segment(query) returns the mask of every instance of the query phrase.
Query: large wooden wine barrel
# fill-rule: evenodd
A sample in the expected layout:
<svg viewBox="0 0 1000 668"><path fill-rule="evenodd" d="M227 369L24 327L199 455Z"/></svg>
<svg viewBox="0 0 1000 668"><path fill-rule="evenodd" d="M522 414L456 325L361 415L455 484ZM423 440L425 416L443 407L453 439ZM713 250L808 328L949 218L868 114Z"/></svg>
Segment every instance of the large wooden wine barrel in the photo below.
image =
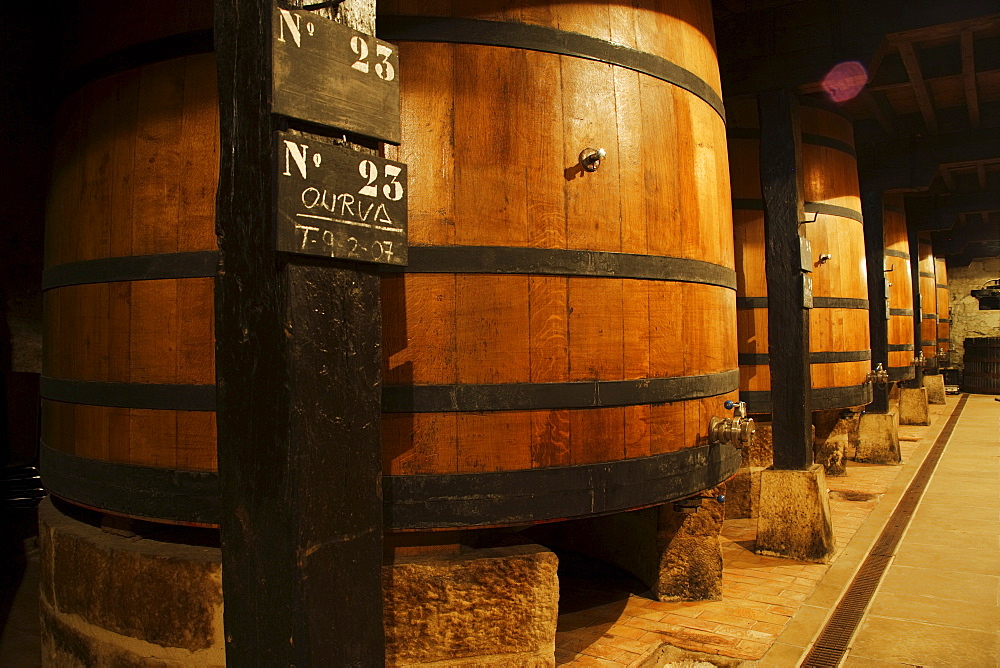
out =
<svg viewBox="0 0 1000 668"><path fill-rule="evenodd" d="M441 4L390 2L380 5L379 35L399 45L402 70L403 139L398 155L410 170L410 263L403 273L383 280L385 382L383 431L385 474L396 480L398 494L434 480L448 486L456 501L433 502L442 515L431 521L432 501L420 501L423 526L498 524L584 515L660 502L709 486L736 470L738 455L715 473L694 469L681 486L659 473L705 451L708 417L722 413L725 399L736 399L735 302L725 134L709 2L661 2L637 8L581 3L508 3L492 2ZM604 148L607 154L595 172L582 171L578 156L587 148ZM483 501L487 489L497 502Z"/></svg>
<svg viewBox="0 0 1000 668"><path fill-rule="evenodd" d="M892 381L912 379L914 375L913 360L915 356L914 345L912 278L909 244L902 194L886 192L883 197L884 244L886 278L889 283L888 365L887 370Z"/></svg>
<svg viewBox="0 0 1000 668"><path fill-rule="evenodd" d="M707 444L708 423L737 392L735 293L725 131L708 2L667 2L652 10L555 3L506 10L504 3L478 3L433 19L409 15L411 4L385 8L380 36L399 42L404 121L400 157L410 165L410 267L383 278L383 435L385 519L389 531L527 523L630 509L691 495L726 479L741 462L736 448ZM62 104L47 233L44 480L55 495L111 513L189 524L217 524L212 289L217 260L214 219L218 142L215 73L208 22L147 20L143 44L107 45L77 64L78 86ZM601 147L608 152L595 172L580 169L580 152Z"/></svg>
<svg viewBox="0 0 1000 668"><path fill-rule="evenodd" d="M139 516L166 517L195 524L213 523L212 512L202 512L214 502L215 439L214 278L218 258L214 225L218 154L218 108L209 3L189 3L173 12L156 11L154 3L138 2L85 12L68 60L70 88L60 106L55 125L54 160L46 223L43 368L42 473L49 491L84 504ZM184 471L192 484L177 483L174 472Z"/></svg>
<svg viewBox="0 0 1000 668"><path fill-rule="evenodd" d="M946 261L942 258L935 257L935 266L936 297L937 313L937 350L940 364L947 365L950 360L950 326L951 322L950 313L950 299L948 287Z"/></svg>
<svg viewBox="0 0 1000 668"><path fill-rule="evenodd" d="M921 314L919 347L927 361L927 370L933 370L937 368L938 342L938 310L935 265L931 241L929 235L920 234L918 238L918 261L920 310Z"/></svg>
<svg viewBox="0 0 1000 668"><path fill-rule="evenodd" d="M813 306L810 312L810 349L813 409L822 410L862 405L871 401L871 386L865 382L870 366L867 284L859 185L851 121L834 112L811 105L805 98L800 109L800 124L806 219L799 232L810 241L812 254ZM764 267L764 219L759 166L759 125L755 98L743 98L727 103L736 251L739 362L741 374L740 395L753 413L771 413L766 277ZM821 262L820 256L829 254L830 258Z"/></svg>
<svg viewBox="0 0 1000 668"><path fill-rule="evenodd" d="M964 392L982 394L1000 394L1000 337L975 337L964 339L963 372L962 388Z"/></svg>

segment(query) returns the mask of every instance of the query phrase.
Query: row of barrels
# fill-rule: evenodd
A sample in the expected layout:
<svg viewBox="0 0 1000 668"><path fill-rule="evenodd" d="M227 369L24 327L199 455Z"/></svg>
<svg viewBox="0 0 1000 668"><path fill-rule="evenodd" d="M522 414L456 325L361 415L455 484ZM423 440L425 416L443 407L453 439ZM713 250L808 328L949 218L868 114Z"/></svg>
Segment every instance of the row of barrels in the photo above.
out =
<svg viewBox="0 0 1000 668"><path fill-rule="evenodd" d="M458 3L430 18L410 3L380 3L380 36L400 44L403 139L395 157L409 165L410 266L382 278L383 462L389 532L527 523L625 510L692 495L730 476L740 464L739 451L708 448L708 424L728 400L746 399L752 412L770 413L766 293L756 105L749 99L722 105L709 2L661 2L612 13L560 2L518 8L499 2ZM218 157L218 108L209 6L193 3L171 14L136 2L133 9L113 14L131 28L76 49L77 85L61 105L46 234L43 462L50 490L80 504L127 515L195 525L217 525L213 282L219 259L214 223ZM810 313L812 375L816 409L864 405L871 399L865 250L851 122L834 111L805 104L800 109L806 213L802 234L812 243L813 308ZM891 277L889 369L896 381L907 377L914 354L909 249L901 200L886 196L886 269ZM607 153L597 171L574 170L580 151L601 146Z"/></svg>

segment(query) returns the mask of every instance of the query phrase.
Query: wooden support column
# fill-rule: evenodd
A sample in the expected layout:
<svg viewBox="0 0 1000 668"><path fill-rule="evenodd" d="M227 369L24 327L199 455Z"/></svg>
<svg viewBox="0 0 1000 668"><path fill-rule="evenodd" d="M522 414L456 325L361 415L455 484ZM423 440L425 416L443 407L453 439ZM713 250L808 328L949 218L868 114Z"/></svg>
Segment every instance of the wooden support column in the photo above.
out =
<svg viewBox="0 0 1000 668"><path fill-rule="evenodd" d="M811 302L811 286L808 276L803 272L799 226L804 219L802 187L801 150L797 99L789 90L759 93L758 100L761 132L760 147L760 172L765 221L765 266L768 296L768 347L770 359L774 460L775 469L808 469L813 462L810 358L809 353L809 314L806 298Z"/></svg>
<svg viewBox="0 0 1000 668"><path fill-rule="evenodd" d="M886 286L884 225L882 193L878 191L866 191L861 194L862 213L864 220L865 250L867 259L870 341L873 369L880 363L885 370L889 369L888 312L889 307ZM885 414L889 409L889 384L873 383L873 399L866 409L867 412Z"/></svg>
<svg viewBox="0 0 1000 668"><path fill-rule="evenodd" d="M376 266L277 254L275 250L273 165L278 119L270 114L272 0L215 0L215 26L220 106L220 178L217 202L217 226L222 260L216 288L219 477L222 513L221 526L227 662L235 666L383 665L384 661L381 584L382 528L380 429L380 333L379 280ZM373 22L374 2L368 2L368 20Z"/></svg>
<svg viewBox="0 0 1000 668"><path fill-rule="evenodd" d="M921 330L922 318L922 300L920 292L920 273L919 264L920 260L919 245L919 231L913 226L908 228L912 282L914 329L914 356L918 358L921 347L922 334ZM912 383L912 387L919 388L923 387L923 377L924 367L920 364L914 364L915 374Z"/></svg>

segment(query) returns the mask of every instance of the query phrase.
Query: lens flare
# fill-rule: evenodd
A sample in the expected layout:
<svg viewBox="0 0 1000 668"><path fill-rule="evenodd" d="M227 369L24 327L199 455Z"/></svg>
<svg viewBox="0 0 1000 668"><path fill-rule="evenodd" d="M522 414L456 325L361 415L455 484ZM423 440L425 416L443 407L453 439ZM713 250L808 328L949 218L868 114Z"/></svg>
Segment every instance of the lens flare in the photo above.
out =
<svg viewBox="0 0 1000 668"><path fill-rule="evenodd" d="M827 74L822 81L822 87L832 102L843 103L852 99L858 95L867 83L868 77L865 67L858 61L847 61L836 65Z"/></svg>

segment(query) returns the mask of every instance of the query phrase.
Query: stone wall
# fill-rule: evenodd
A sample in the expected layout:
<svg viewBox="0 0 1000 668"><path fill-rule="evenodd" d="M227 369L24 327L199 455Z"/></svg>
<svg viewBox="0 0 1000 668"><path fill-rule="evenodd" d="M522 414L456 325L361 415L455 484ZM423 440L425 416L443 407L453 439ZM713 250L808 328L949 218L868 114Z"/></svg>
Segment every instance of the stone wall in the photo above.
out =
<svg viewBox="0 0 1000 668"><path fill-rule="evenodd" d="M949 288L952 324L950 337L951 339L952 363L961 367L964 351L963 342L966 337L1000 336L1000 311L980 311L978 300L970 295L972 290L981 288L987 281L1000 278L1000 257L974 261L967 267L948 267Z"/></svg>

